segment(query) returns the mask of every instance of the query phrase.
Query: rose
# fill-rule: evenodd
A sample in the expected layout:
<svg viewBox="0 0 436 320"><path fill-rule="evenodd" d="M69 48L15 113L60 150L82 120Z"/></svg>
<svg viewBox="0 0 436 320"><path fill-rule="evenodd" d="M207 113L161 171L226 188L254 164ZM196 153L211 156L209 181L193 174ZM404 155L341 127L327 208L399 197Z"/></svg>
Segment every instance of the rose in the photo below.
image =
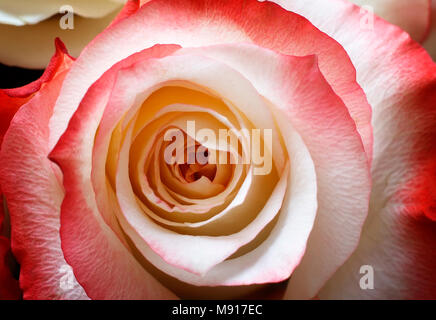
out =
<svg viewBox="0 0 436 320"><path fill-rule="evenodd" d="M354 3L365 8L372 10L376 14L391 23L399 26L410 34L413 39L422 43L423 45L432 56L435 61L436 57L436 0L379 0L349 0Z"/></svg>
<svg viewBox="0 0 436 320"><path fill-rule="evenodd" d="M436 295L432 273L436 262L431 250L435 240L434 207L436 66L422 48L395 27L375 17L374 31L360 29L360 9L343 1L295 1L278 4L250 1L154 1L137 9L137 4L130 1L119 18L90 44L70 67L62 68L19 109L6 132L0 155L0 181L11 216L13 250L21 266L20 282L26 298L173 298L170 289L189 297L201 291L197 286L212 285L232 286L269 283L289 279L284 298L336 298L427 298ZM259 187L260 177L247 170L243 172L255 188L245 195L242 186L236 194L241 209L224 228L218 223L194 237L192 220L182 227L179 222L187 217L164 210L151 191L162 192L173 176L157 176L165 173L166 163L161 158L162 135L148 136L162 132L149 123L144 135L136 135L153 115L159 125L167 122L164 112L177 112L181 128L192 113L197 121L210 125L223 117L237 125L233 111L258 129L270 129L283 141L271 149L276 174ZM377 281L375 290L362 290L359 285L361 265L373 267ZM197 192L211 192L220 186L210 184ZM197 209L207 208L212 202L207 197ZM206 103L214 111L208 111L195 109ZM251 199L255 199L263 204L254 209ZM262 243L246 247L254 238ZM156 115L154 109L169 105ZM138 168L148 170L137 176ZM259 216L247 219L253 211ZM237 250L238 256L226 260Z"/></svg>
<svg viewBox="0 0 436 320"><path fill-rule="evenodd" d="M123 0L96 0L92 1L80 0L68 1L64 3L56 0L23 0L17 1L7 0L0 3L0 42L8 45L3 45L0 55L0 62L5 64L19 66L27 68L45 68L52 53L52 42L55 37L62 37L72 54L78 55L85 45L108 25L122 7Z"/></svg>

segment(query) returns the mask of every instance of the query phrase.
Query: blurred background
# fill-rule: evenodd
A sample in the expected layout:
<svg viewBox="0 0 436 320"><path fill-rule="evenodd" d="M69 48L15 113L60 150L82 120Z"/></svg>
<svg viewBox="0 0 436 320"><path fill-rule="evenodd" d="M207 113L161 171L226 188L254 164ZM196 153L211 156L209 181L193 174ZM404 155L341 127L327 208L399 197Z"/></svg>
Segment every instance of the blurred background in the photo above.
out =
<svg viewBox="0 0 436 320"><path fill-rule="evenodd" d="M43 73L43 69L40 70L26 69L15 67L11 67L1 64L0 65L0 88L14 88L22 86L27 84L33 81L38 79Z"/></svg>

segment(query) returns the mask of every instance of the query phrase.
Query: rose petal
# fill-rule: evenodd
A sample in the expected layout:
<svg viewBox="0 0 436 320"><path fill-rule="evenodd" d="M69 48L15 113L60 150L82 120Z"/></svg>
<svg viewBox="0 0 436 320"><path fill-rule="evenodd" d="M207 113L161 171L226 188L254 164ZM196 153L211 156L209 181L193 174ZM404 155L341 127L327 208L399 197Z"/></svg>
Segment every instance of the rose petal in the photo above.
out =
<svg viewBox="0 0 436 320"><path fill-rule="evenodd" d="M21 266L20 275L20 284L23 290L24 298L36 299L47 298L87 298L81 287L77 284L72 274L70 289L61 290L60 281L64 275L60 269L64 266L68 266L64 259L60 246L59 231L59 210L63 191L59 188L57 172L50 161L44 157L44 151L48 152L45 142L48 137L48 132L43 127L46 126L65 75L72 62L72 58L67 53L63 44L60 40L56 40L56 52L43 76L38 80L24 87L0 91L0 95L4 100L0 112L6 112L6 116L1 118L5 122L1 129L6 132L0 155L0 181L7 200L13 226L12 233L12 247L15 255ZM16 114L9 127L9 122L18 109ZM46 195L42 203L41 195Z"/></svg>
<svg viewBox="0 0 436 320"><path fill-rule="evenodd" d="M63 275L63 267L68 265L64 260L59 237L59 212L63 194L53 163L46 158L48 151L47 147L48 129L47 125L56 99L66 72L65 71L56 76L48 83L27 103L17 112L4 139L0 156L0 180L3 191L6 196L11 217L12 231L12 247L15 255L21 266L20 275L20 284L23 290L23 298L28 299L87 299L84 291L71 275L70 281L71 287L61 289L61 283Z"/></svg>
<svg viewBox="0 0 436 320"><path fill-rule="evenodd" d="M379 298L383 299L435 298L435 285L433 272L436 268L436 260L434 256L434 222L423 216L434 216L435 198L427 197L435 187L434 175L436 128L436 67L422 47L411 40L406 33L380 19L375 19L374 30L362 31L359 26L361 16L359 8L342 1L312 1L309 6L306 1L298 0L290 2L282 1L283 6L306 16L318 27L341 43L347 51L356 67L358 81L364 89L373 108L374 144L374 157L372 173L374 183L369 214L359 246L353 255L320 293L320 298ZM361 290L359 283L361 265L371 265L375 272L375 290ZM423 197L428 200L422 202L414 201Z"/></svg>

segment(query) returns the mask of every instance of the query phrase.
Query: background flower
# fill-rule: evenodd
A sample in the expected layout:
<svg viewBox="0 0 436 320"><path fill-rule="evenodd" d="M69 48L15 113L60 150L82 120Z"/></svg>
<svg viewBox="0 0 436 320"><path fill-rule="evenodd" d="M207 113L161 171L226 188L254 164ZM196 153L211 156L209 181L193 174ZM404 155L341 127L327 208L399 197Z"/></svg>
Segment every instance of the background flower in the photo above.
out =
<svg viewBox="0 0 436 320"><path fill-rule="evenodd" d="M434 61L436 61L436 0L431 0L431 28L429 32L428 38L426 39L425 40L423 45L433 58Z"/></svg>
<svg viewBox="0 0 436 320"><path fill-rule="evenodd" d="M42 69L46 67L52 55L53 39L59 36L68 47L70 53L74 56L78 56L83 48L100 32L107 27L121 9L125 0L73 0L69 1L49 0L22 0L18 1L10 0L2 0L0 4L0 43L4 44L0 53L0 63L28 68ZM61 17L66 14L59 12L64 5L70 5L74 10L74 29L64 29L60 28Z"/></svg>

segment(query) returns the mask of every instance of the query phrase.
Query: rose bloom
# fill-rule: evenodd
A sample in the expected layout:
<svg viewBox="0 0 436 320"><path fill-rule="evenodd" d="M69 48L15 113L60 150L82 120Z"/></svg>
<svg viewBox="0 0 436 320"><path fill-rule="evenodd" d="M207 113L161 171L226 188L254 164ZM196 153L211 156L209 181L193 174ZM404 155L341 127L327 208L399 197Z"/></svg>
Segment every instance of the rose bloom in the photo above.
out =
<svg viewBox="0 0 436 320"><path fill-rule="evenodd" d="M125 0L71 0L67 1L51 0L1 0L0 5L0 43L4 44L0 53L0 63L28 68L44 69L52 56L53 39L60 36L68 47L71 54L77 56L81 51L94 37L108 26L121 9ZM68 13L72 7L73 11L69 16ZM61 21L63 26L61 29Z"/></svg>
<svg viewBox="0 0 436 320"><path fill-rule="evenodd" d="M0 91L1 121L0 183L11 222L11 246L20 267L20 285L25 299L128 299L235 298L245 297L297 299L436 298L436 257L434 249L436 242L436 65L424 49L400 28L375 16L371 29L363 21L367 13L346 0L303 0L267 2L252 0L152 0L141 6L135 1L128 2L116 20L87 46L75 61L57 39L56 52L42 78L24 87ZM174 143L184 156L192 152L187 143L227 158L250 158L256 132L265 163L271 158L271 169L265 174L256 173L260 163L167 162L164 153L173 145L165 136L177 129L184 139ZM229 130L249 133L237 135L237 150L226 138L223 150L189 132L188 123L194 121L196 129ZM266 139L265 131L271 130L272 146Z"/></svg>

